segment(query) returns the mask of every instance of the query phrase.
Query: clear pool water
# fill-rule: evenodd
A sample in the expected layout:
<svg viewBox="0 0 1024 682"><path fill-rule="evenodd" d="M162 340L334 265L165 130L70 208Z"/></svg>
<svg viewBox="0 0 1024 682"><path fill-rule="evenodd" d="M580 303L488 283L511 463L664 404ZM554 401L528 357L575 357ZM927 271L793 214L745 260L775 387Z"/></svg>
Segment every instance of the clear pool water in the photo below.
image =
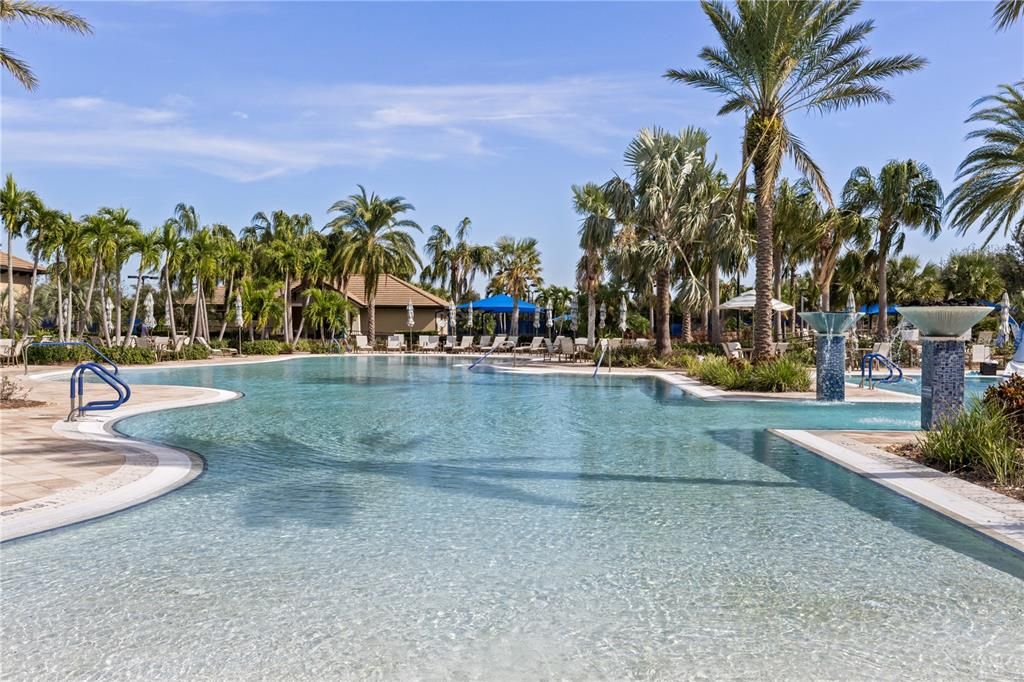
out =
<svg viewBox="0 0 1024 682"><path fill-rule="evenodd" d="M822 679L1008 679L1024 670L1024 558L899 496L764 433L766 426L896 428L916 426L917 405L842 406L703 403L655 380L470 373L439 360L323 357L268 364L134 373L132 381L211 385L246 392L240 401L136 417L118 426L126 433L190 448L207 458L208 472L186 487L125 513L3 545L1 667L6 680L87 679L612 679L747 678Z"/></svg>
<svg viewBox="0 0 1024 682"><path fill-rule="evenodd" d="M1004 377L988 377L977 375L967 375L965 379L965 401L982 397L987 388L1002 381ZM890 384L877 384L878 388L915 395L921 395L921 383L919 375L905 377L902 381ZM848 375L847 382L857 386L860 382L860 374Z"/></svg>

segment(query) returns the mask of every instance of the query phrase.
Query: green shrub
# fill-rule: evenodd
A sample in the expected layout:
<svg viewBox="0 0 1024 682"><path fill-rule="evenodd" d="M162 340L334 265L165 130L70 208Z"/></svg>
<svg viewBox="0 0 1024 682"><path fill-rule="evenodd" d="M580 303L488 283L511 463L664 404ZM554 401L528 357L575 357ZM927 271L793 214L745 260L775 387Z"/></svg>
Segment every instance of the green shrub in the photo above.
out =
<svg viewBox="0 0 1024 682"><path fill-rule="evenodd" d="M750 368L742 362L731 361L721 356L712 356L705 359L697 364L695 370L697 378L702 382L720 387L729 390L742 389L744 385L744 375Z"/></svg>
<svg viewBox="0 0 1024 682"><path fill-rule="evenodd" d="M1009 378L988 388L984 395L984 402L997 408L1008 418L1013 426L1018 439L1024 441L1024 376L1016 374Z"/></svg>
<svg viewBox="0 0 1024 682"><path fill-rule="evenodd" d="M765 392L798 392L810 390L811 381L807 366L797 360L786 357L777 358L753 365L744 360L729 360L722 356L711 356L700 359L692 357L682 360L683 365L687 372L702 382L728 390L743 390Z"/></svg>
<svg viewBox="0 0 1024 682"><path fill-rule="evenodd" d="M1024 482L1024 454L1021 449L1024 444L1015 437L1013 423L994 403L974 400L970 406L956 416L940 424L938 428L927 433L920 442L922 455L925 463L949 471L965 470L982 472L990 476L1001 486Z"/></svg>
<svg viewBox="0 0 1024 682"><path fill-rule="evenodd" d="M209 346L214 349L223 349L237 346L237 341L233 342L229 340L225 339L209 339L208 342Z"/></svg>
<svg viewBox="0 0 1024 682"><path fill-rule="evenodd" d="M28 363L39 365L51 365L69 363L76 363L95 358L95 354L88 347L82 346L29 346L28 351Z"/></svg>
<svg viewBox="0 0 1024 682"><path fill-rule="evenodd" d="M693 355L724 355L723 351L720 345L716 344L699 342L679 342L677 341L672 343L672 347L673 351L678 351L687 352Z"/></svg>
<svg viewBox="0 0 1024 682"><path fill-rule="evenodd" d="M77 363L92 360L102 360L90 348L83 346L33 346L28 348L28 359L30 364L47 365L70 363ZM96 348L113 362L118 365L144 365L156 363L156 356L153 350L129 347L112 347L103 346Z"/></svg>
<svg viewBox="0 0 1024 682"><path fill-rule="evenodd" d="M173 354L174 358L178 360L203 360L208 359L211 355L210 350L198 343L192 343L182 347L181 350Z"/></svg>
<svg viewBox="0 0 1024 682"><path fill-rule="evenodd" d="M258 340L256 341L247 341L242 343L242 353L246 355L278 355L281 350L281 344L273 340Z"/></svg>
<svg viewBox="0 0 1024 682"><path fill-rule="evenodd" d="M757 391L770 392L798 392L810 390L811 380L806 365L791 357L784 356L752 365L745 377L748 389Z"/></svg>

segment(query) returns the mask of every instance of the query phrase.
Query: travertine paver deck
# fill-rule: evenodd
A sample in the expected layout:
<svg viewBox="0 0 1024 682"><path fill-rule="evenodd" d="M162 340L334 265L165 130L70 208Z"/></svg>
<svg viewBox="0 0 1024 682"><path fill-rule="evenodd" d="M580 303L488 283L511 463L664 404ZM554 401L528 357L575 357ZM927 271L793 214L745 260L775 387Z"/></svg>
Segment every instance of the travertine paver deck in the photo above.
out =
<svg viewBox="0 0 1024 682"><path fill-rule="evenodd" d="M69 439L55 432L52 426L66 416L69 408L68 384L61 380L34 381L22 378L20 374L4 373L19 379L29 391L27 399L45 401L46 406L0 410L0 510L51 495L113 474L125 464L124 447ZM199 397L205 393L199 388L141 385L134 387L130 403L134 406L173 400L187 400ZM106 387L91 385L87 387L87 395L99 395Z"/></svg>

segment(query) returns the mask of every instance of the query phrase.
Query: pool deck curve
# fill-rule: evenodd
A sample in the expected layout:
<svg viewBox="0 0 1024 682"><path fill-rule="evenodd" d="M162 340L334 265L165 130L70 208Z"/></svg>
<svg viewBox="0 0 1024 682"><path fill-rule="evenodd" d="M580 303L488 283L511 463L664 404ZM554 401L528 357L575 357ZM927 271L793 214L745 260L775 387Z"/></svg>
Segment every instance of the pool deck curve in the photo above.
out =
<svg viewBox="0 0 1024 682"><path fill-rule="evenodd" d="M132 405L70 423L62 421L68 408L65 383L39 380L67 375L71 368L36 367L26 376L8 369L2 375L28 379L29 398L47 402L44 407L0 411L0 542L104 516L148 501L188 483L203 472L203 458L180 449L126 437L111 428L118 420L146 412L208 404L237 398L240 394L215 388L141 385L133 389ZM1024 553L1024 503L910 461L879 449L866 434L877 432L783 430L768 429L771 433L949 517L1018 552ZM616 368L612 373L617 376L647 376L661 379L693 397L708 401L805 402L813 397L809 393L771 395L726 391L703 384L676 371ZM503 362L494 370L528 374L593 374L592 366L529 362L512 367ZM918 397L882 389L868 390L848 386L848 402L918 403ZM163 363L157 369L284 361L307 356L305 355Z"/></svg>

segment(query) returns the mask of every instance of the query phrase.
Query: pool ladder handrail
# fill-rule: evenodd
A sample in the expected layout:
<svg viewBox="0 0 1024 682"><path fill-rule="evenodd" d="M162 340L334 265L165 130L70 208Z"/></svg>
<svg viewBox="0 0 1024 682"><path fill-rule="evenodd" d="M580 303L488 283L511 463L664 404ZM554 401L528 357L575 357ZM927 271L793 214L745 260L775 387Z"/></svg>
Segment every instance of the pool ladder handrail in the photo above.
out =
<svg viewBox="0 0 1024 682"><path fill-rule="evenodd" d="M472 371L476 366L482 362L493 353L500 349L501 345L496 344L491 348L482 356L473 362L468 368L469 371Z"/></svg>
<svg viewBox="0 0 1024 682"><path fill-rule="evenodd" d="M65 421L73 421L76 416L80 417L88 410L113 410L125 404L131 397L131 390L129 385L117 375L108 371L105 367L94 362L85 362L76 366L72 371L70 382L70 390L71 408ZM118 395L117 399L107 400L95 400L84 404L84 376L87 371L91 372L116 391Z"/></svg>
<svg viewBox="0 0 1024 682"><path fill-rule="evenodd" d="M888 357L880 353L866 353L861 362L861 376L860 387L863 387L866 379L868 384L868 388L873 388L875 381L873 377L873 368L876 361L888 370L888 375L883 379L878 379L876 383L897 383L903 380L903 373L901 368ZM898 373L894 379L894 370Z"/></svg>
<svg viewBox="0 0 1024 682"><path fill-rule="evenodd" d="M92 350L95 354L109 365L115 375L119 373L119 369L118 365L102 352L90 343L86 341L41 341L26 344L23 350L23 358L24 372L27 376L28 370L28 348L35 346L43 347L48 346L85 346Z"/></svg>
<svg viewBox="0 0 1024 682"><path fill-rule="evenodd" d="M592 375L595 379L600 369L610 345L608 339L602 339L599 341L601 352ZM609 359L608 370L610 374L611 369L611 362Z"/></svg>

